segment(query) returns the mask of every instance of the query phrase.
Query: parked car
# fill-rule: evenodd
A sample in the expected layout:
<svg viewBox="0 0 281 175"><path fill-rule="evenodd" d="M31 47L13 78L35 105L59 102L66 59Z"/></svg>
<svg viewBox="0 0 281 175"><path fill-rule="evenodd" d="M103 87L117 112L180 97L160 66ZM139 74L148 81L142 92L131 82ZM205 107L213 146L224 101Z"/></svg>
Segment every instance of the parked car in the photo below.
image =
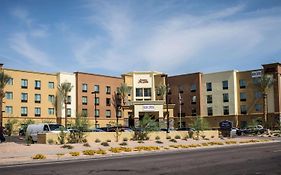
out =
<svg viewBox="0 0 281 175"><path fill-rule="evenodd" d="M195 131L195 129L194 128L185 127L176 129L178 131Z"/></svg>
<svg viewBox="0 0 281 175"><path fill-rule="evenodd" d="M88 132L105 132L105 131L99 128L93 128L88 130L90 131Z"/></svg>
<svg viewBox="0 0 281 175"><path fill-rule="evenodd" d="M254 127L243 128L245 129L240 129L237 131L237 135L241 135L254 134L261 134L265 132L266 130L262 125L258 125Z"/></svg>
<svg viewBox="0 0 281 175"><path fill-rule="evenodd" d="M63 127L62 125L53 123L52 124L50 123L43 123L39 124L29 124L27 128L26 133L27 137L31 139L32 142L37 142L38 138L38 134L45 133L49 132L58 133L60 132L60 128Z"/></svg>

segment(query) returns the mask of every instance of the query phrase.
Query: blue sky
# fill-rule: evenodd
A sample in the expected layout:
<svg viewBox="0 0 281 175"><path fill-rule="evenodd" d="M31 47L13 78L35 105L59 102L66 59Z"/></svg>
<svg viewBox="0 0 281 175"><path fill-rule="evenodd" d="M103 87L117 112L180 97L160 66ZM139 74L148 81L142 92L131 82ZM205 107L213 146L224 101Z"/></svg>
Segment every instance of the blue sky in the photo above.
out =
<svg viewBox="0 0 281 175"><path fill-rule="evenodd" d="M194 0L127 0L102 0L98 1L90 0L12 0L0 0L0 62L4 63L5 67L18 69L49 72L70 72L79 71L118 76L123 73L131 71L137 71L152 70L165 72L171 75L196 72L212 72L237 69L241 70L258 69L263 64L275 62L281 62L281 0L274 0L210 0L206 1Z"/></svg>

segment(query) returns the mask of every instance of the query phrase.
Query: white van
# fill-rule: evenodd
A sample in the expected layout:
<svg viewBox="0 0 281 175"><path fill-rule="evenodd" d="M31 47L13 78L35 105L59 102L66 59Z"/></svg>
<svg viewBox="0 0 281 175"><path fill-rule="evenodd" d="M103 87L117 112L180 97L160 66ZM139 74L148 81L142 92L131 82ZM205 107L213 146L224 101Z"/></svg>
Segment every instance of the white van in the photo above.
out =
<svg viewBox="0 0 281 175"><path fill-rule="evenodd" d="M53 123L43 123L39 124L29 124L26 131L26 136L31 138L32 140L32 142L37 142L38 138L37 134L45 133L49 132L58 133L60 132L60 127L64 127L62 125Z"/></svg>

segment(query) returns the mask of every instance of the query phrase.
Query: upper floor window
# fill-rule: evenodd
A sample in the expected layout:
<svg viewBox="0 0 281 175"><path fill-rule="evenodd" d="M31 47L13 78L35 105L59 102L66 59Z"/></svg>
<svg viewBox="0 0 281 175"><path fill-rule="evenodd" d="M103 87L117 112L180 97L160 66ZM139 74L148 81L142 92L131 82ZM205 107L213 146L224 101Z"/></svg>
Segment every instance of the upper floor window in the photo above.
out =
<svg viewBox="0 0 281 175"><path fill-rule="evenodd" d="M88 88L88 85L84 83L83 85L82 83L82 92L87 92Z"/></svg>
<svg viewBox="0 0 281 175"><path fill-rule="evenodd" d="M144 97L151 97L151 88L144 88Z"/></svg>
<svg viewBox="0 0 281 175"><path fill-rule="evenodd" d="M5 98L8 99L13 99L13 92L6 92L5 94Z"/></svg>
<svg viewBox="0 0 281 175"><path fill-rule="evenodd" d="M240 80L239 81L240 89L246 88L246 81L242 79Z"/></svg>
<svg viewBox="0 0 281 175"><path fill-rule="evenodd" d="M247 114L247 109L246 105L241 105L240 108L240 113L243 114Z"/></svg>
<svg viewBox="0 0 281 175"><path fill-rule="evenodd" d="M13 85L13 78L9 78L8 83L7 81L7 85Z"/></svg>
<svg viewBox="0 0 281 175"><path fill-rule="evenodd" d="M196 104L196 96L192 96L191 103L192 104Z"/></svg>
<svg viewBox="0 0 281 175"><path fill-rule="evenodd" d="M111 99L110 98L106 98L106 106L110 106L111 104Z"/></svg>
<svg viewBox="0 0 281 175"><path fill-rule="evenodd" d="M229 106L223 106L223 114L225 115L229 115Z"/></svg>
<svg viewBox="0 0 281 175"><path fill-rule="evenodd" d="M224 81L222 81L222 85L223 89L224 90L228 89L228 81L226 80Z"/></svg>
<svg viewBox="0 0 281 175"><path fill-rule="evenodd" d="M28 80L26 79L21 79L21 88L26 89L28 86Z"/></svg>
<svg viewBox="0 0 281 175"><path fill-rule="evenodd" d="M94 85L94 92L99 93L100 89L99 85Z"/></svg>
<svg viewBox="0 0 281 175"><path fill-rule="evenodd" d="M67 104L71 104L71 96L67 96Z"/></svg>
<svg viewBox="0 0 281 175"><path fill-rule="evenodd" d="M48 88L50 89L54 89L54 82L48 82Z"/></svg>
<svg viewBox="0 0 281 175"><path fill-rule="evenodd" d="M247 100L246 93L242 92L240 94L240 101L246 101Z"/></svg>
<svg viewBox="0 0 281 175"><path fill-rule="evenodd" d="M39 80L35 80L35 89L41 89L41 81Z"/></svg>
<svg viewBox="0 0 281 175"><path fill-rule="evenodd" d="M95 109L95 112L94 117L99 117L99 109Z"/></svg>
<svg viewBox="0 0 281 175"><path fill-rule="evenodd" d="M28 100L28 94L26 93L21 93L21 102L27 102Z"/></svg>
<svg viewBox="0 0 281 175"><path fill-rule="evenodd" d="M94 104L97 105L99 105L100 101L99 97L96 97L94 100Z"/></svg>
<svg viewBox="0 0 281 175"><path fill-rule="evenodd" d="M207 95L207 103L212 103L212 95Z"/></svg>
<svg viewBox="0 0 281 175"><path fill-rule="evenodd" d="M82 109L82 116L87 117L88 117L88 110L86 109Z"/></svg>
<svg viewBox="0 0 281 175"><path fill-rule="evenodd" d="M212 83L211 82L207 82L206 85L206 90L208 91L212 91Z"/></svg>
<svg viewBox="0 0 281 175"><path fill-rule="evenodd" d="M21 107L21 116L27 116L28 112L28 108L26 107Z"/></svg>
<svg viewBox="0 0 281 175"><path fill-rule="evenodd" d="M54 115L54 108L48 108L48 115Z"/></svg>
<svg viewBox="0 0 281 175"><path fill-rule="evenodd" d="M191 113L192 116L196 116L197 115L196 108L192 108Z"/></svg>
<svg viewBox="0 0 281 175"><path fill-rule="evenodd" d="M35 103L41 103L41 94L35 94Z"/></svg>
<svg viewBox="0 0 281 175"><path fill-rule="evenodd" d="M143 97L143 92L142 88L136 88L136 97Z"/></svg>
<svg viewBox="0 0 281 175"><path fill-rule="evenodd" d="M110 118L111 116L111 111L110 110L106 110L106 118Z"/></svg>
<svg viewBox="0 0 281 175"><path fill-rule="evenodd" d="M35 107L35 116L41 116L41 108L39 107Z"/></svg>
<svg viewBox="0 0 281 175"><path fill-rule="evenodd" d="M228 93L224 93L223 96L223 102L229 102L229 94Z"/></svg>
<svg viewBox="0 0 281 175"><path fill-rule="evenodd" d="M213 114L213 108L211 107L207 107L207 114L208 116L212 116Z"/></svg>
<svg viewBox="0 0 281 175"><path fill-rule="evenodd" d="M196 92L196 84L192 84L191 87L191 92Z"/></svg>
<svg viewBox="0 0 281 175"><path fill-rule="evenodd" d="M106 94L111 94L111 87L110 86L106 86Z"/></svg>
<svg viewBox="0 0 281 175"><path fill-rule="evenodd" d="M67 117L71 117L71 108L67 108Z"/></svg>
<svg viewBox="0 0 281 175"><path fill-rule="evenodd" d="M55 96L53 95L48 95L48 101L53 103L55 100Z"/></svg>
<svg viewBox="0 0 281 175"><path fill-rule="evenodd" d="M6 108L5 112L8 114L13 114L13 107L11 106L6 106Z"/></svg>
<svg viewBox="0 0 281 175"><path fill-rule="evenodd" d="M182 93L184 92L184 88L181 84L178 88L179 92Z"/></svg>
<svg viewBox="0 0 281 175"><path fill-rule="evenodd" d="M261 99L262 97L262 93L258 91L253 92L255 93L255 99Z"/></svg>
<svg viewBox="0 0 281 175"><path fill-rule="evenodd" d="M88 102L87 97L88 96L82 96L82 103L83 105L87 105L87 100Z"/></svg>
<svg viewBox="0 0 281 175"><path fill-rule="evenodd" d="M260 104L255 104L255 111L257 112L261 112L262 110L262 105Z"/></svg>

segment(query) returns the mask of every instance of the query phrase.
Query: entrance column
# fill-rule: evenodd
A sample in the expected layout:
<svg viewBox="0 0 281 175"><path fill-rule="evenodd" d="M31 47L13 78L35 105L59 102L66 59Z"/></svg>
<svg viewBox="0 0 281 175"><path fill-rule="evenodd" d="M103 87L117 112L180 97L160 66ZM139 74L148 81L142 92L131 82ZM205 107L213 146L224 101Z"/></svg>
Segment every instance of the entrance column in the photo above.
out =
<svg viewBox="0 0 281 175"><path fill-rule="evenodd" d="M135 128L138 128L139 126L139 111L135 110L137 109L135 107L134 114L134 124Z"/></svg>

